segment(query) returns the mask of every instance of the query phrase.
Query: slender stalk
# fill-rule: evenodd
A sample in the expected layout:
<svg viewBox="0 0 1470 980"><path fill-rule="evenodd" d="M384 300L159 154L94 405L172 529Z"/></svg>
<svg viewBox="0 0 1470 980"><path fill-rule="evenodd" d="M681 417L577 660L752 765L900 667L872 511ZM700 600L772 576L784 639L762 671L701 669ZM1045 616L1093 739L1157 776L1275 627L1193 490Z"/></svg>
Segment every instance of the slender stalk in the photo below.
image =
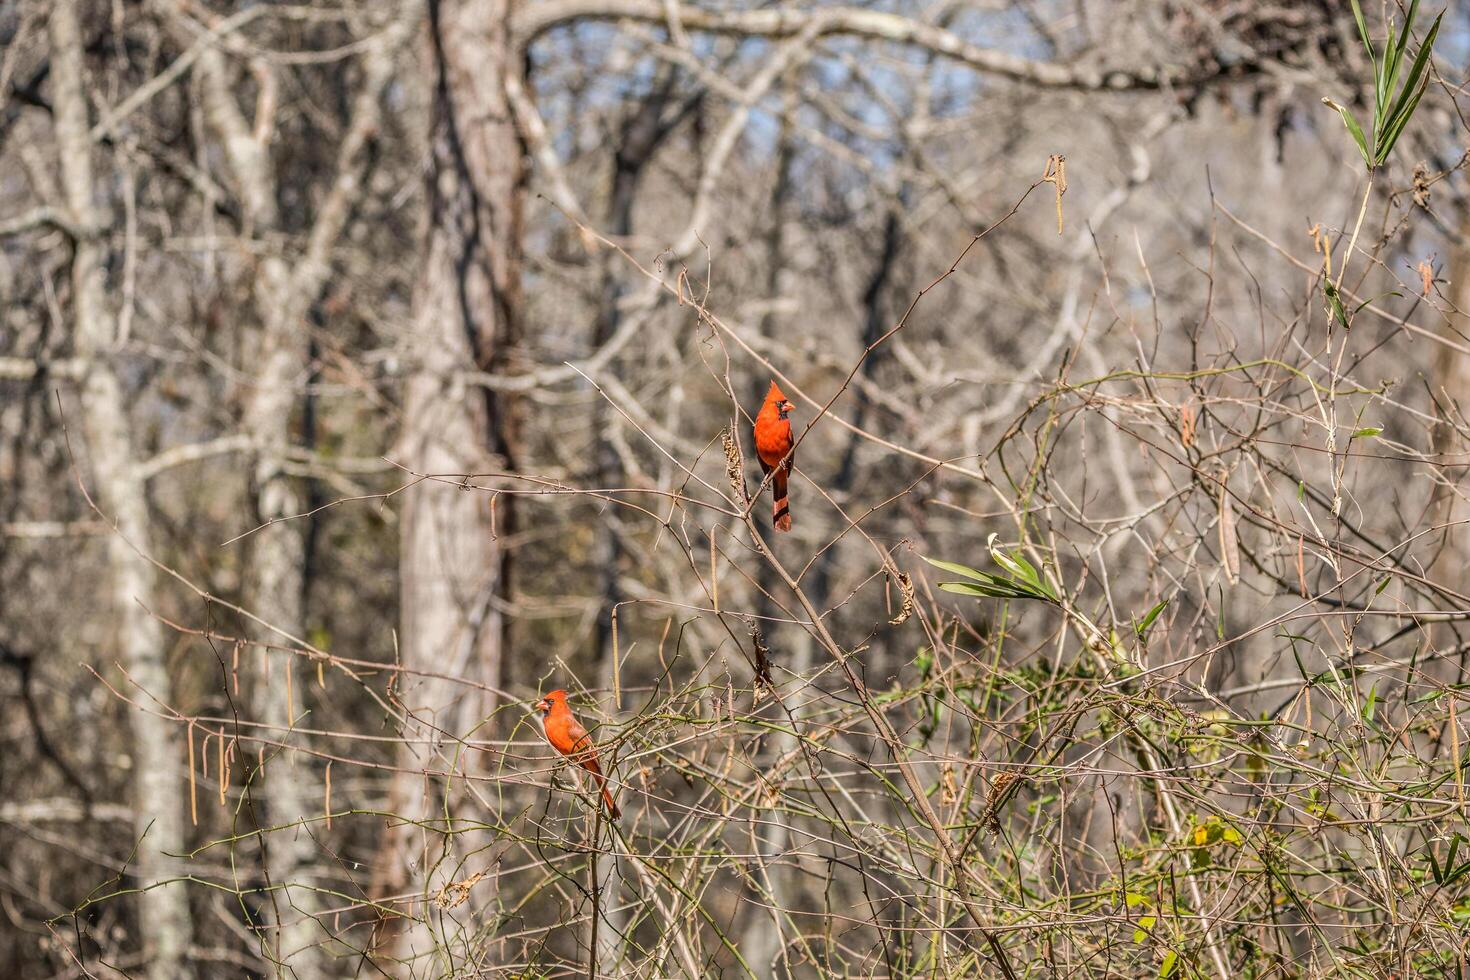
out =
<svg viewBox="0 0 1470 980"><path fill-rule="evenodd" d="M1368 181L1350 240L1339 270L1335 287L1340 294L1342 285L1349 262L1354 251L1372 192L1375 173L1371 168L1368 172Z"/></svg>

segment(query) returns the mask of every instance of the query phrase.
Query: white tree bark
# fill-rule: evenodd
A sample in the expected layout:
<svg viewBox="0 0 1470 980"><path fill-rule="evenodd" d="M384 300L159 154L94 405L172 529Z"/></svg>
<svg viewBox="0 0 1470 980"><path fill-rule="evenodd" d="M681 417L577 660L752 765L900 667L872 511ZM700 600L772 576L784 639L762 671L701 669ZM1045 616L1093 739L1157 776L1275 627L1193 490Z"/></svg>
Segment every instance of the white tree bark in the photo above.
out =
<svg viewBox="0 0 1470 980"><path fill-rule="evenodd" d="M173 703L161 627L148 610L155 607L155 570L148 558L152 545L144 482L136 471L132 435L125 394L115 367L115 322L105 303L104 251L92 202L93 176L81 40L75 0L56 0L50 18L52 91L62 183L71 224L77 231L71 274L76 354L83 364L79 394L93 482L99 506L117 528L108 541L109 567L122 662L133 680L164 705ZM136 875L141 886L139 921L151 979L174 980L187 975L192 929L187 895L182 883L168 884L183 872L177 855L187 851L183 821L185 780L180 770L182 752L173 723L143 710L129 711L132 738L133 822L137 838Z"/></svg>
<svg viewBox="0 0 1470 980"><path fill-rule="evenodd" d="M404 394L400 457L414 472L433 474L472 474L504 469L514 444L513 422L505 398L464 383L466 370L487 370L514 337L519 295L523 151L507 98L506 75L518 69L508 29L507 0L430 0L430 39L434 89L431 128L430 221L412 331L405 344L411 369ZM511 507L490 494L429 481L405 494L400 535L401 599L400 653L404 665L495 686L501 675L506 558L497 537L511 529ZM441 786L418 773L446 765L436 747L445 736L462 736L496 708L494 695L448 681L416 681L404 674L400 696L414 719L408 726L394 797L404 820L432 822ZM408 974L435 975L436 944L430 899L455 870L456 839L409 822L389 841L389 891L413 900L416 924L400 933L391 954Z"/></svg>

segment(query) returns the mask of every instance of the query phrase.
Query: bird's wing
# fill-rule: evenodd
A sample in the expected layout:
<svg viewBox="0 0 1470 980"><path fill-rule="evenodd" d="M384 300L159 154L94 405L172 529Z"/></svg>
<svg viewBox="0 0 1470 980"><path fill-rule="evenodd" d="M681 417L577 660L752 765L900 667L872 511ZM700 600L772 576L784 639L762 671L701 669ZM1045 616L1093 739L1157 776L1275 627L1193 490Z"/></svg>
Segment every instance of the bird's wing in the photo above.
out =
<svg viewBox="0 0 1470 980"><path fill-rule="evenodd" d="M592 744L587 731L575 717L570 717L566 726L566 734L572 751L584 750L590 748Z"/></svg>

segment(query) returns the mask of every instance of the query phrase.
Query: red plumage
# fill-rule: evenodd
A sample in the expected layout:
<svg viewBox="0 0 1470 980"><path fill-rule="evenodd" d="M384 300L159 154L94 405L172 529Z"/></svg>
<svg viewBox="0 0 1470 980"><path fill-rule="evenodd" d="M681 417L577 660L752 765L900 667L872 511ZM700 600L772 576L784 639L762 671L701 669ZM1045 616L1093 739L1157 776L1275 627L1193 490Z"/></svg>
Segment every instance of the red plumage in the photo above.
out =
<svg viewBox="0 0 1470 980"><path fill-rule="evenodd" d="M567 705L565 690L555 690L536 703L536 708L543 712L543 729L548 742L560 753L579 765L594 776L608 811L614 821L620 817L620 811L607 787L607 780L600 767L596 750L586 730L577 720Z"/></svg>
<svg viewBox="0 0 1470 980"><path fill-rule="evenodd" d="M794 438L789 418L792 403L787 399L773 380L754 424L754 439L757 456L764 476L770 476L773 499L773 522L777 531L788 532L792 526L788 495L788 481L794 462Z"/></svg>

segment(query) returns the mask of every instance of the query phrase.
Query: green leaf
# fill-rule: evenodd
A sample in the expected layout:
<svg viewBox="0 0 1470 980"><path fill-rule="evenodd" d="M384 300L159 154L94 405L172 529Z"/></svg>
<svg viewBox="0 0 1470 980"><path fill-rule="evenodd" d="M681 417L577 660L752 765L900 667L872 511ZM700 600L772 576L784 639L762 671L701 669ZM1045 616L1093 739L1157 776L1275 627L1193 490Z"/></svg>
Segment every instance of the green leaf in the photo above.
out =
<svg viewBox="0 0 1470 980"><path fill-rule="evenodd" d="M996 534L991 534L987 543L993 559L1009 574L1009 578L951 562L925 557L925 561L934 566L973 579L974 583L940 583L940 589L958 594L994 598L1036 599L1056 603L1060 600L1051 587L1043 581L1038 571L1017 552L1007 555L995 547Z"/></svg>
<svg viewBox="0 0 1470 980"><path fill-rule="evenodd" d="M940 589L951 593L989 598L1022 599L1037 599L1051 601L1051 596L1040 593L1028 586L995 576L990 576L987 580L979 584L971 583L939 583Z"/></svg>
<svg viewBox="0 0 1470 980"><path fill-rule="evenodd" d="M1354 308L1353 312L1354 316L1363 309L1382 299L1389 297L1403 298L1403 294L1398 291L1389 291L1371 298L1360 303Z"/></svg>
<svg viewBox="0 0 1470 980"><path fill-rule="evenodd" d="M1396 42L1393 36L1391 23L1389 27L1389 34L1385 51L1385 63L1382 71L1378 73L1380 77L1379 84L1381 94L1378 98L1379 113L1396 86L1404 52L1406 51L1413 23L1416 18L1419 0L1413 0Z"/></svg>
<svg viewBox="0 0 1470 980"><path fill-rule="evenodd" d="M1330 280L1324 280L1324 293L1328 302L1328 308L1331 315L1340 322L1345 329L1350 328L1351 325L1345 309L1342 303L1338 289Z"/></svg>
<svg viewBox="0 0 1470 980"><path fill-rule="evenodd" d="M914 663L923 678L928 679L934 662L934 657L933 652L930 647L926 646L920 648L916 655Z"/></svg>
<svg viewBox="0 0 1470 980"><path fill-rule="evenodd" d="M1370 59L1376 65L1376 59L1374 49L1369 36L1365 17L1358 0L1350 0L1355 19L1364 48Z"/></svg>
<svg viewBox="0 0 1470 980"><path fill-rule="evenodd" d="M956 594L987 598L1019 598L1023 597L1020 593L995 585L952 582L945 582L938 585L941 590Z"/></svg>
<svg viewBox="0 0 1470 980"><path fill-rule="evenodd" d="M1162 961L1161 968L1158 976L1160 980L1167 980L1172 974L1177 964L1178 954L1175 950L1171 950L1167 952Z"/></svg>
<svg viewBox="0 0 1470 980"><path fill-rule="evenodd" d="M1365 164L1371 168L1373 164L1374 155L1369 149L1368 142L1360 126L1350 111L1346 107L1333 103L1333 107L1337 109L1354 141L1358 147Z"/></svg>
<svg viewBox="0 0 1470 980"><path fill-rule="evenodd" d="M1133 936L1134 943L1143 943L1148 937L1149 931L1153 926L1157 918L1152 915L1141 916L1138 922L1138 926L1135 930Z"/></svg>
<svg viewBox="0 0 1470 980"><path fill-rule="evenodd" d="M1129 892L1125 894L1125 902L1127 907L1131 908L1136 907L1147 902L1146 896L1142 894L1134 892Z"/></svg>
<svg viewBox="0 0 1470 980"><path fill-rule="evenodd" d="M1436 18L1418 52L1405 84L1388 115L1384 131L1376 134L1375 158L1378 165L1385 161L1405 126L1417 107L1428 81L1426 72L1443 15L1442 11ZM1410 24L1406 22L1404 30L1406 35ZM1416 0L1410 14L1418 6Z"/></svg>
<svg viewBox="0 0 1470 980"><path fill-rule="evenodd" d="M1383 431L1381 427L1365 427L1356 430L1352 435L1352 439L1365 438L1371 438L1380 435Z"/></svg>
<svg viewBox="0 0 1470 980"><path fill-rule="evenodd" d="M1150 628L1167 606L1170 600L1164 599L1152 607L1146 614L1141 621L1134 626L1135 633L1140 640L1146 640Z"/></svg>
<svg viewBox="0 0 1470 980"><path fill-rule="evenodd" d="M983 581L991 577L985 573L961 564L921 556L924 561L938 568L976 580Z"/></svg>
<svg viewBox="0 0 1470 980"><path fill-rule="evenodd" d="M1050 588L1045 585L1035 567L1030 564L1018 550L1007 554L996 548L994 543L997 535L992 533L986 542L993 560L1004 569L1017 579L1034 587L1049 597L1055 598Z"/></svg>

